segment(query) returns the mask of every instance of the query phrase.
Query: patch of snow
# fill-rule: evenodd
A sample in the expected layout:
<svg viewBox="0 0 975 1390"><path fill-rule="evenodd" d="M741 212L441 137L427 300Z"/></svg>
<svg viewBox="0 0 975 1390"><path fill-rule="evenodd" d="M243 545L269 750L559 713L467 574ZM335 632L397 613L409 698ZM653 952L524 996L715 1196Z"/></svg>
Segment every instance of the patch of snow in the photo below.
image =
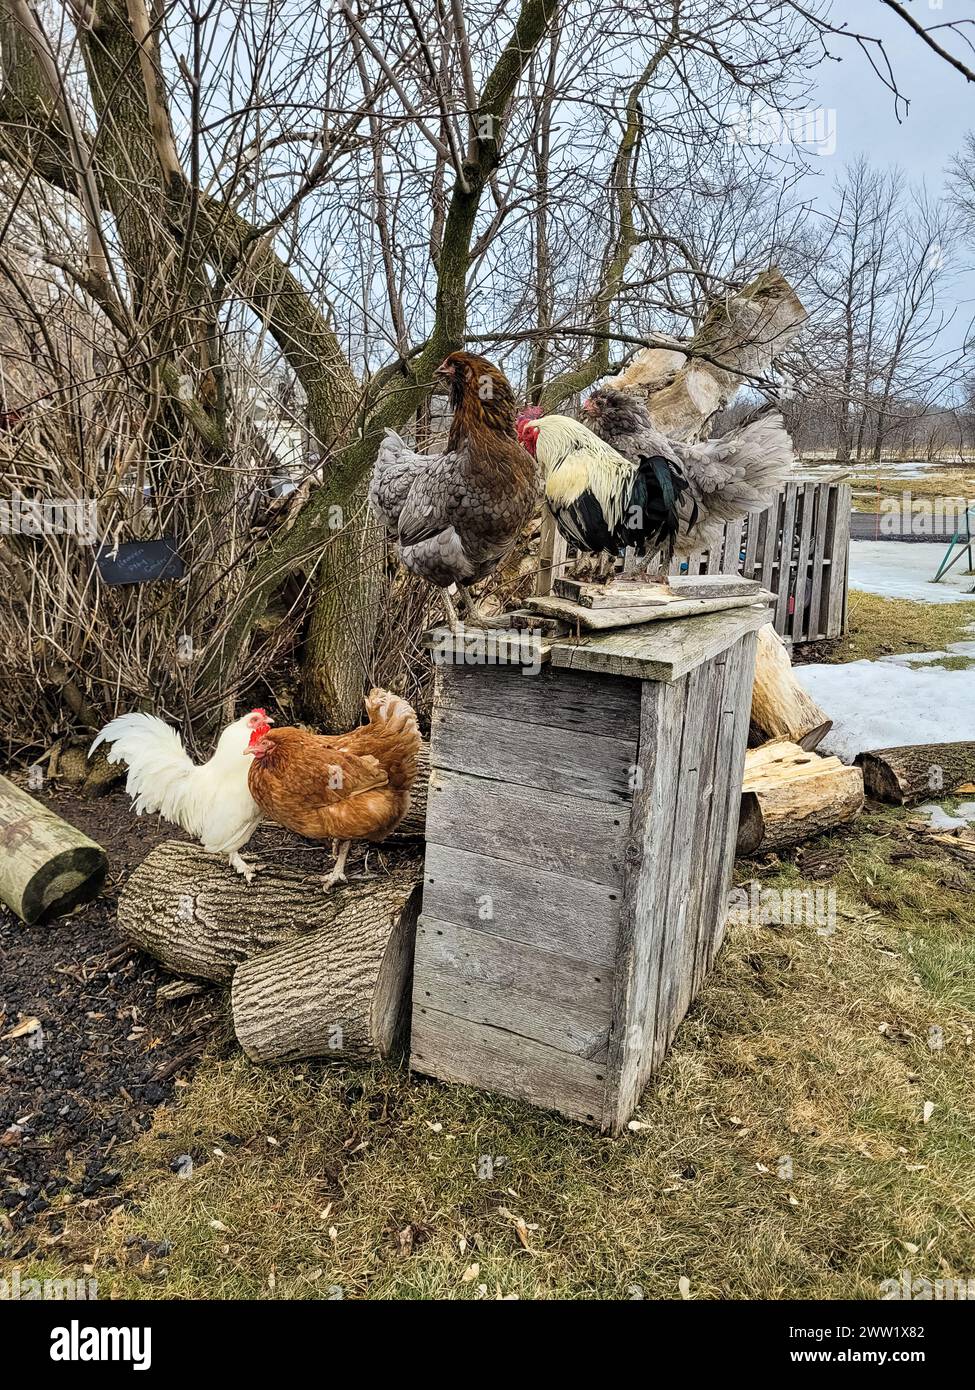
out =
<svg viewBox="0 0 975 1390"><path fill-rule="evenodd" d="M898 665L909 665L913 663L930 663L942 659L948 655L948 651L934 651L930 652L908 653L887 656L879 658L880 662Z"/></svg>
<svg viewBox="0 0 975 1390"><path fill-rule="evenodd" d="M968 656L975 657L975 640L961 641L949 644L947 651L949 655L960 656Z"/></svg>
<svg viewBox="0 0 975 1390"><path fill-rule="evenodd" d="M849 764L859 752L890 746L970 740L975 736L975 668L953 671L937 665L918 669L889 663L863 660L839 665L799 665L793 669L798 680L833 720L833 726L818 751L835 754Z"/></svg>
<svg viewBox="0 0 975 1390"><path fill-rule="evenodd" d="M933 829L948 830L962 827L975 823L975 802L966 802L959 805L957 809L957 814L953 816L946 812L939 804L931 802L916 807L918 815L925 815Z"/></svg>
<svg viewBox="0 0 975 1390"><path fill-rule="evenodd" d="M852 541L850 547L849 588L888 597L938 604L972 601L975 577L964 573L965 560L960 560L936 585L932 581L947 548L946 544L890 541Z"/></svg>

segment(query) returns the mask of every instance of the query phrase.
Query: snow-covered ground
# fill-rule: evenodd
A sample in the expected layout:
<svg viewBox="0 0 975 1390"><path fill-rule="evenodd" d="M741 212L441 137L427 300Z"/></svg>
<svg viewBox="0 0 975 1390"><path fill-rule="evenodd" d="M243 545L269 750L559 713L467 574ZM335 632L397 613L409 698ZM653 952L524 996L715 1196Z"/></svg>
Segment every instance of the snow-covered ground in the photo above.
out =
<svg viewBox="0 0 975 1390"><path fill-rule="evenodd" d="M893 598L939 604L974 600L975 577L964 572L967 564L967 556L957 562L936 585L931 581L947 549L946 544L890 541L852 541L850 547L849 588Z"/></svg>
<svg viewBox="0 0 975 1390"><path fill-rule="evenodd" d="M875 662L863 660L839 665L803 665L793 668L799 681L833 720L833 727L818 750L834 754L850 763L860 751L899 745L970 740L975 738L975 666L962 670L949 670L937 665L915 669L886 659Z"/></svg>

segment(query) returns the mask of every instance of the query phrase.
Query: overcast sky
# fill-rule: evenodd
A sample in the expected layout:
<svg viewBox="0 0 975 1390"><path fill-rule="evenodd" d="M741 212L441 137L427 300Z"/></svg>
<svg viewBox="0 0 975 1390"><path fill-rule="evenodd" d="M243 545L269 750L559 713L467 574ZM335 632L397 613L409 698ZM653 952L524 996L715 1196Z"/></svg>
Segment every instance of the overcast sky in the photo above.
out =
<svg viewBox="0 0 975 1390"><path fill-rule="evenodd" d="M910 104L906 114L899 102L900 122L895 111L895 99L872 70L866 56L853 40L832 38L828 46L841 61L827 61L812 75L816 86L808 101L835 113L835 154L820 156L813 162L820 175L808 184L822 205L828 200L830 185L840 167L863 153L875 164L898 164L912 181L924 181L932 194L942 192L947 164L960 148L965 131L975 127L975 85L969 83L914 34L906 24L877 0L836 0L833 22L845 19L850 29L882 38L900 91ZM941 340L946 351L959 350L975 308L975 272L971 271L972 250L967 248L941 304L946 316L952 315ZM910 9L925 25L975 15L975 6L968 0L943 0L942 8L930 7L926 0L911 0ZM971 66L975 60L955 38L944 42Z"/></svg>
<svg viewBox="0 0 975 1390"><path fill-rule="evenodd" d="M975 125L975 88L924 44L903 21L876 0L841 0L833 7L836 23L841 15L852 29L882 38L900 90L911 104L898 124L893 96L887 91L854 40L831 38L829 47L841 60L825 62L815 73L816 91L813 101L836 112L836 155L818 161L827 180L831 175L833 162L846 162L863 153L876 163L898 163L913 180L924 178L933 192L941 188L945 166L960 146L964 132ZM913 0L911 8L925 25L967 16L975 18L975 6L963 0L943 0L943 8L931 8L921 0ZM954 40L959 56L973 61Z"/></svg>

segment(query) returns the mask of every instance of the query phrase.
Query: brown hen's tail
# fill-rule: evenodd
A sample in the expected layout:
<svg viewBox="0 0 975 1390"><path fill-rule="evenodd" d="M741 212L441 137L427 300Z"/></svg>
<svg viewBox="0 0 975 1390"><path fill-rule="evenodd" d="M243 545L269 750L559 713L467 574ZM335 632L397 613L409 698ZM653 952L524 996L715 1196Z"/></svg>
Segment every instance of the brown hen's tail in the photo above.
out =
<svg viewBox="0 0 975 1390"><path fill-rule="evenodd" d="M376 754L386 770L391 788L409 790L415 780L417 769L417 756L422 744L415 711L406 700L380 688L372 688L365 702L369 720L367 728L382 751Z"/></svg>

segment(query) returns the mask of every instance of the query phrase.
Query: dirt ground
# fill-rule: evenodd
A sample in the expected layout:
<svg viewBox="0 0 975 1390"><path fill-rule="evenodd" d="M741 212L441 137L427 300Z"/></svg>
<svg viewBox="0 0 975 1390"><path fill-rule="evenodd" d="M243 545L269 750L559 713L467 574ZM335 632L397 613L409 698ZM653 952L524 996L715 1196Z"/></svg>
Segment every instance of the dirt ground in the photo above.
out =
<svg viewBox="0 0 975 1390"><path fill-rule="evenodd" d="M187 1074L216 1023L218 996L210 990L168 1005L157 1004L156 991L169 978L115 934L116 899L124 879L155 845L175 833L152 818L136 818L122 794L93 802L54 787L38 798L105 847L109 857L109 878L101 895L68 917L45 925L26 926L0 905L0 1257L22 1255L33 1248L32 1230L55 1235L64 1215L52 1212L52 1198L67 1191L76 1203L109 1209L124 1200L113 1158L120 1146L151 1125L154 1109L171 1097L177 1079ZM41 1028L29 1036L5 1037L28 1018L38 1018Z"/></svg>

